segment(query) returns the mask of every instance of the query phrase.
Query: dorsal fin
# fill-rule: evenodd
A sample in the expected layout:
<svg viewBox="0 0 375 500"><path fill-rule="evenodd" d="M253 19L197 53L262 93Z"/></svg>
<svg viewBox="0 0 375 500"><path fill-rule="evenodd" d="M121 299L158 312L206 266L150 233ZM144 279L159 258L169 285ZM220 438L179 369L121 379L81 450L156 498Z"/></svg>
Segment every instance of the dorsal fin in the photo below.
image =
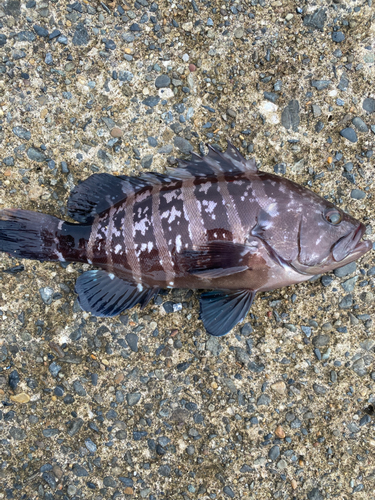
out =
<svg viewBox="0 0 375 500"><path fill-rule="evenodd" d="M156 184L164 184L193 177L203 177L230 173L235 174L243 172L257 172L256 164L254 159L246 160L236 148L229 141L226 151L222 153L209 146L209 153L202 157L193 152L191 160L178 160L179 164L178 168L167 168L166 174L147 172L138 177L122 176L115 176L105 173L95 174L76 186L72 191L67 205L69 216L80 223L88 223L92 222L96 214L100 214L125 198L130 194L145 188L149 188Z"/></svg>

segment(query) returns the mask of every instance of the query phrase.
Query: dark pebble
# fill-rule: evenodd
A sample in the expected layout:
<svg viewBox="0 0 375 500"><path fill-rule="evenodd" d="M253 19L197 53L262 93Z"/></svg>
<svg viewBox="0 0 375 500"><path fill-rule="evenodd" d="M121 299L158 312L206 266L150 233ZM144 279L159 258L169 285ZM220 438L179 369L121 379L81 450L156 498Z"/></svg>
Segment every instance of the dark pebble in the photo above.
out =
<svg viewBox="0 0 375 500"><path fill-rule="evenodd" d="M27 155L30 160L35 161L40 163L45 161L47 159L46 158L42 151L39 150L33 147L31 147L27 149Z"/></svg>
<svg viewBox="0 0 375 500"><path fill-rule="evenodd" d="M326 345L329 344L330 340L330 336L326 334L320 334L312 338L312 342L315 347L321 347Z"/></svg>
<svg viewBox="0 0 375 500"><path fill-rule="evenodd" d="M140 400L141 398L141 394L139 393L128 393L126 396L127 402L129 406L133 406L137 404Z"/></svg>
<svg viewBox="0 0 375 500"><path fill-rule="evenodd" d="M75 476L80 477L86 477L89 475L87 470L83 467L76 463L73 466L72 470Z"/></svg>
<svg viewBox="0 0 375 500"><path fill-rule="evenodd" d="M291 128L294 132L298 131L298 127L300 122L300 115L299 117L300 108L298 100L291 100L288 104L284 109L281 116L281 120L282 124L287 130Z"/></svg>
<svg viewBox="0 0 375 500"><path fill-rule="evenodd" d="M348 140L353 143L357 142L357 137L356 133L354 129L350 127L348 127L340 131L340 135Z"/></svg>
<svg viewBox="0 0 375 500"><path fill-rule="evenodd" d="M164 477L170 477L171 473L171 470L169 465L163 465L159 467L158 471L159 475L163 476Z"/></svg>
<svg viewBox="0 0 375 500"><path fill-rule="evenodd" d="M370 416L366 414L367 415L365 415L361 418L359 422L359 426L363 426L371 422L371 420Z"/></svg>
<svg viewBox="0 0 375 500"><path fill-rule="evenodd" d="M332 33L332 41L338 43L340 43L344 41L345 40L345 36L343 32L339 31Z"/></svg>
<svg viewBox="0 0 375 500"><path fill-rule="evenodd" d="M0 34L0 47L4 46L7 42L7 38L6 35L2 34Z"/></svg>
<svg viewBox="0 0 375 500"><path fill-rule="evenodd" d="M280 456L280 449L278 445L275 445L269 450L268 455L269 458L274 461L275 460Z"/></svg>
<svg viewBox="0 0 375 500"><path fill-rule="evenodd" d="M331 81L329 80L312 80L311 82L311 86L315 87L318 90L322 90L327 88L331 83Z"/></svg>
<svg viewBox="0 0 375 500"><path fill-rule="evenodd" d="M324 123L322 121L318 121L315 126L315 131L318 133L323 130L324 126Z"/></svg>
<svg viewBox="0 0 375 500"><path fill-rule="evenodd" d="M334 270L334 273L336 277L344 277L348 275L352 274L356 271L357 267L356 262L353 262L341 267Z"/></svg>
<svg viewBox="0 0 375 500"><path fill-rule="evenodd" d="M324 500L324 498L322 494L318 488L313 488L312 490L307 493L307 496L308 500Z"/></svg>
<svg viewBox="0 0 375 500"><path fill-rule="evenodd" d="M33 42L36 38L36 36L30 31L22 31L17 34L17 40L20 41Z"/></svg>
<svg viewBox="0 0 375 500"><path fill-rule="evenodd" d="M358 200L364 199L366 197L366 193L363 191L359 189L353 189L351 192L351 198Z"/></svg>
<svg viewBox="0 0 375 500"><path fill-rule="evenodd" d="M272 103L276 103L276 102L279 97L279 95L273 92L264 92L264 98L272 102Z"/></svg>
<svg viewBox="0 0 375 500"><path fill-rule="evenodd" d="M73 381L73 384L72 384L75 391L79 396L85 396L87 395L86 391L79 380L77 380Z"/></svg>
<svg viewBox="0 0 375 500"><path fill-rule="evenodd" d="M56 363L54 360L49 366L49 370L52 376L56 377L60 371L62 367Z"/></svg>
<svg viewBox="0 0 375 500"><path fill-rule="evenodd" d="M160 97L158 96L150 96L148 97L142 101L143 104L151 108L156 106L159 102L160 101Z"/></svg>
<svg viewBox="0 0 375 500"><path fill-rule="evenodd" d="M128 345L133 352L138 352L138 340L139 340L137 335L133 333L128 333L125 338Z"/></svg>
<svg viewBox="0 0 375 500"><path fill-rule="evenodd" d="M78 46L86 46L89 42L90 38L87 30L84 24L82 23L78 23L72 40L73 45Z"/></svg>
<svg viewBox="0 0 375 500"><path fill-rule="evenodd" d="M235 498L235 494L230 486L224 486L223 491L227 496L231 498Z"/></svg>
<svg viewBox="0 0 375 500"><path fill-rule="evenodd" d="M368 128L365 122L359 117L354 117L352 120L353 125L355 126L357 130L364 133L368 132Z"/></svg>
<svg viewBox="0 0 375 500"><path fill-rule="evenodd" d="M352 307L353 303L353 297L351 294L347 294L349 295L344 296L339 303L339 308L342 309L348 309Z"/></svg>
<svg viewBox="0 0 375 500"><path fill-rule="evenodd" d="M321 281L322 285L326 287L330 285L332 283L333 279L333 277L329 275L324 275L323 277L322 275Z"/></svg>
<svg viewBox="0 0 375 500"><path fill-rule="evenodd" d="M33 28L37 34L38 36L43 37L48 37L49 33L47 29L42 27L38 25L34 25Z"/></svg>
<svg viewBox="0 0 375 500"><path fill-rule="evenodd" d="M191 153L193 151L193 147L189 141L181 137L178 136L174 138L174 146L178 148L182 153L187 154Z"/></svg>
<svg viewBox="0 0 375 500"><path fill-rule="evenodd" d="M316 394L321 395L322 395L326 394L327 390L324 386L317 384L313 384L313 388Z"/></svg>
<svg viewBox="0 0 375 500"><path fill-rule="evenodd" d="M279 163L274 166L274 171L276 174L283 175L286 173L286 164L284 163Z"/></svg>
<svg viewBox="0 0 375 500"><path fill-rule="evenodd" d="M72 437L77 434L82 427L84 422L83 419L79 418L77 418L69 423L67 433L70 437Z"/></svg>
<svg viewBox="0 0 375 500"><path fill-rule="evenodd" d="M363 102L363 109L370 114L375 112L375 99L373 98L365 98Z"/></svg>
<svg viewBox="0 0 375 500"><path fill-rule="evenodd" d="M17 370L13 370L9 375L8 382L9 385L12 390L15 391L17 387L19 382L20 382L20 378L18 373Z"/></svg>
<svg viewBox="0 0 375 500"><path fill-rule="evenodd" d="M160 75L156 78L155 83L156 88L165 88L170 86L171 80L169 76L164 74L162 75Z"/></svg>
<svg viewBox="0 0 375 500"><path fill-rule="evenodd" d="M30 131L29 131L23 127L19 126L17 126L12 129L12 130L15 135L20 138L28 141L29 140L31 139L31 135Z"/></svg>
<svg viewBox="0 0 375 500"><path fill-rule="evenodd" d="M56 480L54 476L51 472L43 472L42 476L43 480L47 483L50 488L54 490L56 488L57 484Z"/></svg>
<svg viewBox="0 0 375 500"><path fill-rule="evenodd" d="M303 18L303 22L304 26L313 27L311 28L322 30L326 21L327 16L326 14L326 10L323 8L318 8L312 13L307 15Z"/></svg>
<svg viewBox="0 0 375 500"><path fill-rule="evenodd" d="M140 26L136 23L133 23L130 27L130 31L136 32L141 31L141 30Z"/></svg>
<svg viewBox="0 0 375 500"><path fill-rule="evenodd" d="M149 154L145 156L141 159L141 166L146 169L151 167L151 165L153 161L153 155L151 154Z"/></svg>
<svg viewBox="0 0 375 500"><path fill-rule="evenodd" d="M63 396L64 392L64 387L60 385L59 385L57 386L56 386L54 390L54 394L59 397Z"/></svg>

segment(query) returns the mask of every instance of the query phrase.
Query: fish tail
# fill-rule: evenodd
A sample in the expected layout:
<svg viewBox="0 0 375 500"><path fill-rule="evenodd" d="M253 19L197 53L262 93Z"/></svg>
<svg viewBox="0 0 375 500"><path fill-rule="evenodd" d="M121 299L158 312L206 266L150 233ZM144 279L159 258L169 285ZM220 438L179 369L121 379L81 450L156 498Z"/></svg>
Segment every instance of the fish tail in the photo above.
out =
<svg viewBox="0 0 375 500"><path fill-rule="evenodd" d="M59 247L59 234L64 221L53 216L31 211L15 209L5 209L0 211L0 251L8 253L12 256L19 258L33 259L43 261L47 260L50 261L65 260L62 256Z"/></svg>

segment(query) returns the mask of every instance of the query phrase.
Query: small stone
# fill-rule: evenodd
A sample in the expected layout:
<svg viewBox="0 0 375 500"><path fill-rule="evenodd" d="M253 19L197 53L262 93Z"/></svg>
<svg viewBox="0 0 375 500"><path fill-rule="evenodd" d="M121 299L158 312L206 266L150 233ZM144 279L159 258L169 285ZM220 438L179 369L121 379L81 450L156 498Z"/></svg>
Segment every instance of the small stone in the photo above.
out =
<svg viewBox="0 0 375 500"><path fill-rule="evenodd" d="M223 491L229 498L234 498L236 496L234 492L230 486L224 486Z"/></svg>
<svg viewBox="0 0 375 500"><path fill-rule="evenodd" d="M325 334L321 334L312 338L312 342L315 347L321 347L326 345L330 343L331 338L329 335Z"/></svg>
<svg viewBox="0 0 375 500"><path fill-rule="evenodd" d="M319 489L317 488L313 488L312 490L307 493L307 496L308 500L324 500L324 498Z"/></svg>
<svg viewBox="0 0 375 500"><path fill-rule="evenodd" d="M365 98L363 102L363 109L370 114L375 112L375 99L373 98Z"/></svg>
<svg viewBox="0 0 375 500"><path fill-rule="evenodd" d="M31 147L27 149L27 155L30 160L38 162L43 162L47 159L46 158L42 151L39 150L33 147Z"/></svg>
<svg viewBox="0 0 375 500"><path fill-rule="evenodd" d="M368 128L365 122L359 117L354 117L352 120L353 125L355 126L357 130L361 132L366 133L368 132Z"/></svg>
<svg viewBox="0 0 375 500"><path fill-rule="evenodd" d="M366 193L363 191L359 189L353 189L351 192L351 198L358 200L364 199L366 197Z"/></svg>
<svg viewBox="0 0 375 500"><path fill-rule="evenodd" d="M175 137L174 138L174 146L178 148L182 153L187 154L191 153L193 151L193 147L189 141L181 137L177 136Z"/></svg>
<svg viewBox="0 0 375 500"><path fill-rule="evenodd" d="M288 22L292 20L294 16L294 14L290 13L288 13L285 17L286 21L288 21Z"/></svg>
<svg viewBox="0 0 375 500"><path fill-rule="evenodd" d="M161 88L165 88L170 86L171 80L169 76L164 74L160 75L156 78L155 83L156 88L160 89Z"/></svg>
<svg viewBox="0 0 375 500"><path fill-rule="evenodd" d="M294 132L297 132L300 121L300 115L299 117L300 108L298 100L291 100L288 104L284 109L281 116L281 121L283 125L288 131L291 127Z"/></svg>
<svg viewBox="0 0 375 500"><path fill-rule="evenodd" d="M321 116L322 112L321 108L317 105L314 104L311 106L313 114L315 118Z"/></svg>
<svg viewBox="0 0 375 500"><path fill-rule="evenodd" d="M324 126L324 123L322 121L318 121L315 126L315 131L318 133L323 130Z"/></svg>
<svg viewBox="0 0 375 500"><path fill-rule="evenodd" d="M283 439L287 436L286 435L281 425L278 425L275 431L275 434L278 438Z"/></svg>
<svg viewBox="0 0 375 500"><path fill-rule="evenodd" d="M356 262L353 262L341 267L334 270L334 273L336 277L344 277L348 275L352 274L356 271L357 267L357 266Z"/></svg>
<svg viewBox="0 0 375 500"><path fill-rule="evenodd" d="M76 463L73 466L72 470L74 475L77 477L86 477L89 475L87 470L83 467Z"/></svg>
<svg viewBox="0 0 375 500"><path fill-rule="evenodd" d="M50 305L52 303L52 299L54 292L55 291L51 288L49 287L46 287L39 289L39 292L43 301L46 305Z"/></svg>
<svg viewBox="0 0 375 500"><path fill-rule="evenodd" d="M273 92L264 92L264 98L274 103L276 103L276 102L279 97L279 95Z"/></svg>
<svg viewBox="0 0 375 500"><path fill-rule="evenodd" d="M14 402L22 404L30 401L30 397L28 394L24 393L18 393L20 394L10 396L10 399Z"/></svg>
<svg viewBox="0 0 375 500"><path fill-rule="evenodd" d="M329 275L324 275L323 277L322 275L321 281L322 285L326 287L330 285L332 283L333 279L333 277Z"/></svg>
<svg viewBox="0 0 375 500"><path fill-rule="evenodd" d="M24 440L25 439L27 434L26 433L23 429L16 427L15 428L14 426L9 429L9 433L13 439L20 441Z"/></svg>
<svg viewBox="0 0 375 500"><path fill-rule="evenodd" d="M354 289L357 279L358 281L358 276L356 276L349 279L342 283L341 284L342 287L346 293L351 293Z"/></svg>
<svg viewBox="0 0 375 500"><path fill-rule="evenodd" d="M67 433L70 437L72 437L78 433L82 427L84 422L83 419L79 418L78 418L76 419L75 419L69 423Z"/></svg>
<svg viewBox="0 0 375 500"><path fill-rule="evenodd" d="M317 384L313 384L313 388L316 394L321 395L322 395L326 394L327 390L324 386Z"/></svg>
<svg viewBox="0 0 375 500"><path fill-rule="evenodd" d="M143 104L150 108L154 107L159 103L160 99L160 97L158 96L150 96L148 97L142 101Z"/></svg>
<svg viewBox="0 0 375 500"><path fill-rule="evenodd" d="M349 295L344 296L339 303L339 308L342 309L348 309L352 307L353 303L353 297L351 294L347 294Z"/></svg>
<svg viewBox="0 0 375 500"><path fill-rule="evenodd" d="M235 38L240 39L244 36L245 32L243 29L244 28L239 27L234 30L234 34Z"/></svg>
<svg viewBox="0 0 375 500"><path fill-rule="evenodd" d="M48 37L49 33L47 29L42 27L38 25L34 25L33 28L37 34L38 36L43 37Z"/></svg>
<svg viewBox="0 0 375 500"><path fill-rule="evenodd" d="M123 136L123 132L120 128L116 127L114 127L113 129L112 127L111 133L110 131L111 136L115 138L119 138Z"/></svg>
<svg viewBox="0 0 375 500"><path fill-rule="evenodd" d="M52 376L55 377L56 377L62 368L60 365L58 365L54 360L49 366L49 370Z"/></svg>
<svg viewBox="0 0 375 500"><path fill-rule="evenodd" d="M89 34L84 24L82 23L78 23L72 40L73 45L78 46L86 46L89 42L90 39Z"/></svg>
<svg viewBox="0 0 375 500"><path fill-rule="evenodd" d="M337 32L332 32L332 41L338 43L340 43L344 41L345 40L345 36L343 32L339 31L335 31Z"/></svg>
<svg viewBox="0 0 375 500"><path fill-rule="evenodd" d="M331 83L331 81L329 80L312 80L311 82L311 86L315 87L319 91L327 88Z"/></svg>
<svg viewBox="0 0 375 500"><path fill-rule="evenodd" d="M270 404L271 400L270 396L266 395L268 394L263 394L258 398L257 402L257 406L267 406Z"/></svg>
<svg viewBox="0 0 375 500"><path fill-rule="evenodd" d="M192 72L196 71L196 66L194 64L190 63L189 66L189 71Z"/></svg>
<svg viewBox="0 0 375 500"><path fill-rule="evenodd" d="M20 378L18 373L17 370L13 370L9 375L8 382L9 385L12 390L15 391L20 381Z"/></svg>
<svg viewBox="0 0 375 500"><path fill-rule="evenodd" d="M303 18L303 22L304 26L312 27L313 29L317 29L322 30L326 21L327 16L326 13L326 9L322 8L318 8L312 13L307 15Z"/></svg>
<svg viewBox="0 0 375 500"><path fill-rule="evenodd" d="M153 155L151 154L147 154L149 155L145 155L141 160L141 166L146 169L151 167L151 166L153 159Z"/></svg>
<svg viewBox="0 0 375 500"><path fill-rule="evenodd" d="M133 352L138 352L138 337L137 335L133 333L128 333L125 338L128 345Z"/></svg>
<svg viewBox="0 0 375 500"><path fill-rule="evenodd" d="M370 292L364 292L360 294L360 298L363 302L367 303L371 303L373 302L375 297L374 293Z"/></svg>
<svg viewBox="0 0 375 500"><path fill-rule="evenodd" d="M269 451L268 453L268 457L273 461L277 459L280 455L280 449L278 445L274 445Z"/></svg>
<svg viewBox="0 0 375 500"><path fill-rule="evenodd" d="M218 337L210 336L208 340L206 342L206 349L211 352L211 354L215 356L219 356L219 355L223 349L223 348Z"/></svg>
<svg viewBox="0 0 375 500"><path fill-rule="evenodd" d="M17 126L12 129L12 130L15 135L20 138L28 141L29 140L31 139L31 135L30 131L29 131L23 127L19 126Z"/></svg>
<svg viewBox="0 0 375 500"><path fill-rule="evenodd" d="M86 391L79 380L75 380L74 382L73 380L73 388L78 395L82 397L87 395Z"/></svg>
<svg viewBox="0 0 375 500"><path fill-rule="evenodd" d="M271 389L277 393L281 395L285 394L286 390L286 384L282 381L277 381L271 385Z"/></svg>
<svg viewBox="0 0 375 500"><path fill-rule="evenodd" d="M350 127L348 127L340 131L340 135L346 139L353 143L356 143L358 139L356 133L354 129Z"/></svg>
<svg viewBox="0 0 375 500"><path fill-rule="evenodd" d="M129 406L133 406L137 404L140 400L141 398L141 394L139 393L128 393L126 396L127 402Z"/></svg>

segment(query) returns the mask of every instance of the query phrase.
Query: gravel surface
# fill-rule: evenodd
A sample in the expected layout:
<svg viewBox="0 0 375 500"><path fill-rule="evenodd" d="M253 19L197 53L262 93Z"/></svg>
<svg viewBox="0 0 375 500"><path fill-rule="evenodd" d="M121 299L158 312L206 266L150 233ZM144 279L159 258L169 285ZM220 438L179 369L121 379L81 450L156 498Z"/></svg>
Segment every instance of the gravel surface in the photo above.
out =
<svg viewBox="0 0 375 500"><path fill-rule="evenodd" d="M228 499L349 499L375 499L375 377L374 352L375 252L369 252L361 261L307 283L259 295L244 323L223 338L207 337L198 318L198 294L182 289L159 295L143 312L136 309L113 319L97 319L81 311L73 292L75 280L88 265L19 261L0 256L0 499ZM206 142L224 147L227 136L248 157L254 156L263 170L278 173L305 185L353 214L367 225L367 237L373 241L375 117L375 22L373 1L295 2L287 0L217 0L112 2L39 0L2 0L0 10L0 207L20 207L66 217L66 203L71 187L95 172L137 174L146 168L161 172L192 151L204 152Z"/></svg>

